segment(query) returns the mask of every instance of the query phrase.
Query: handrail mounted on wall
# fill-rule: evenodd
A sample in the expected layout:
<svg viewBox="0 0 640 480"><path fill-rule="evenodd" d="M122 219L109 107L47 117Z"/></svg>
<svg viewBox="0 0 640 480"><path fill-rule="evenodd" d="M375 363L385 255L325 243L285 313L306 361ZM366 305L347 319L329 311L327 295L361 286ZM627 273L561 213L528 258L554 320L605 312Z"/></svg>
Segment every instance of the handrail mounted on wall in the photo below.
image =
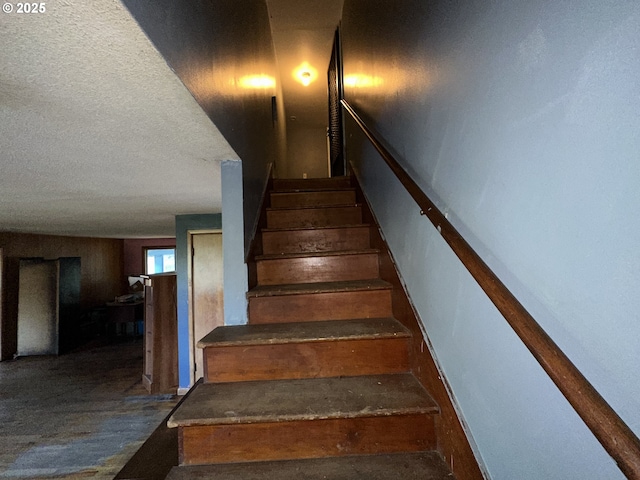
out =
<svg viewBox="0 0 640 480"><path fill-rule="evenodd" d="M616 462L621 471L630 479L640 479L640 440L561 350L491 269L487 265L407 173L394 157L376 137L345 99L340 101L344 109L353 119L421 209L421 213L425 215L439 231L444 239L503 316L605 449Z"/></svg>

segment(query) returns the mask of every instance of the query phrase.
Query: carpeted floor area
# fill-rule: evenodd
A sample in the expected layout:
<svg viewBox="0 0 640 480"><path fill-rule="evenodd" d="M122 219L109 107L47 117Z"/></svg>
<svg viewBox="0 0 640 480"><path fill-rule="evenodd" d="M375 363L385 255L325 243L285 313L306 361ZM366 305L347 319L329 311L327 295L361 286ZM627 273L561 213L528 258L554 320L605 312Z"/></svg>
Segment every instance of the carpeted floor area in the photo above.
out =
<svg viewBox="0 0 640 480"><path fill-rule="evenodd" d="M111 480L179 400L175 395L148 395L141 382L143 349L141 340L129 340L124 342L106 345L97 345L58 357L24 357L10 362L0 362L0 478L23 479L84 479Z"/></svg>

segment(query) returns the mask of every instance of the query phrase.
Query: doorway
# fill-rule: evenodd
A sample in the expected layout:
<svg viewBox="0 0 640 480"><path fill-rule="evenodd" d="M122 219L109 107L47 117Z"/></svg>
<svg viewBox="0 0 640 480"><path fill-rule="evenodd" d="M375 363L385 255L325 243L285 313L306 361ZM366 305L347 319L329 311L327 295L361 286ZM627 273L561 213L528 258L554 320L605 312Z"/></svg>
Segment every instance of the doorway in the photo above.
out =
<svg viewBox="0 0 640 480"><path fill-rule="evenodd" d="M3 249L4 248L0 247L0 362L3 358L3 326L4 322L3 301L4 283L3 285L4 273L4 254Z"/></svg>
<svg viewBox="0 0 640 480"><path fill-rule="evenodd" d="M203 377L204 369L202 350L197 347L197 342L218 326L224 326L222 232L218 230L206 230L204 231L190 231L188 236L190 256L189 267L189 308L191 384Z"/></svg>
<svg viewBox="0 0 640 480"><path fill-rule="evenodd" d="M333 48L327 75L328 79L328 110L329 114L328 123L329 165L330 176L341 176L346 175L346 171L343 150L343 127L341 106L340 102L342 98L342 82L341 53L339 29L335 32Z"/></svg>
<svg viewBox="0 0 640 480"><path fill-rule="evenodd" d="M58 321L58 297L57 293L58 279L58 266L56 261L39 259L21 259L19 281L17 354L21 356L38 355L55 355L59 354L58 343L59 326Z"/></svg>
<svg viewBox="0 0 640 480"><path fill-rule="evenodd" d="M81 270L81 257L62 257L54 260L48 260L41 258L23 258L19 260L18 291L17 356L42 355L59 355L77 346L79 342L78 313L80 298Z"/></svg>

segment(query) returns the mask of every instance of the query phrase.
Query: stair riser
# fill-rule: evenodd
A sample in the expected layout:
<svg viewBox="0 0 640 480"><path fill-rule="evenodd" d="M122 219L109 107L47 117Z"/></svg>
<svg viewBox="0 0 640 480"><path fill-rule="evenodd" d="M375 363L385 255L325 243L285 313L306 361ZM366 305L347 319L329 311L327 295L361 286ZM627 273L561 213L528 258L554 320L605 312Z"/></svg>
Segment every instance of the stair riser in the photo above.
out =
<svg viewBox="0 0 640 480"><path fill-rule="evenodd" d="M342 292L336 292L260 297L253 297L249 299L249 323L254 324L333 320L341 320L355 318L375 318L392 316L391 301L391 290L372 290L370 291Z"/></svg>
<svg viewBox="0 0 640 480"><path fill-rule="evenodd" d="M369 248L370 244L369 226L349 227L312 230L274 231L264 231L262 235L263 249L264 254L321 252L347 250L360 250Z"/></svg>
<svg viewBox="0 0 640 480"><path fill-rule="evenodd" d="M322 189L328 189L351 188L351 183L348 177L337 177L332 178L302 179L273 179L273 190L292 190L297 189L301 190Z"/></svg>
<svg viewBox="0 0 640 480"><path fill-rule="evenodd" d="M424 451L435 447L434 426L433 417L425 415L401 415L397 416L318 420L212 426L181 427L179 432L180 454L180 463L184 465L215 463L314 458L349 455Z"/></svg>
<svg viewBox="0 0 640 480"><path fill-rule="evenodd" d="M352 205L356 203L355 191L351 190L339 190L337 191L301 192L275 192L270 194L270 204L272 208L293 207L301 207L319 205Z"/></svg>
<svg viewBox="0 0 640 480"><path fill-rule="evenodd" d="M362 223L362 211L360 206L346 206L344 207L312 208L294 209L279 209L267 211L267 228L273 229L280 228L319 227L350 225Z"/></svg>
<svg viewBox="0 0 640 480"><path fill-rule="evenodd" d="M231 382L261 380L313 378L401 373L409 371L408 338L382 338L362 340L345 340L267 345L217 347L209 347L204 350L205 376L208 382Z"/></svg>
<svg viewBox="0 0 640 480"><path fill-rule="evenodd" d="M418 452L338 457L331 457L324 459L305 459L284 461L236 463L224 464L174 467L165 480L192 480L196 479L235 480L308 480L378 480L454 480L448 467L439 454L433 452Z"/></svg>
<svg viewBox="0 0 640 480"><path fill-rule="evenodd" d="M257 262L258 285L271 285L342 281L363 280L379 278L378 257L376 253L369 254L347 255L335 255L299 258L270 259Z"/></svg>

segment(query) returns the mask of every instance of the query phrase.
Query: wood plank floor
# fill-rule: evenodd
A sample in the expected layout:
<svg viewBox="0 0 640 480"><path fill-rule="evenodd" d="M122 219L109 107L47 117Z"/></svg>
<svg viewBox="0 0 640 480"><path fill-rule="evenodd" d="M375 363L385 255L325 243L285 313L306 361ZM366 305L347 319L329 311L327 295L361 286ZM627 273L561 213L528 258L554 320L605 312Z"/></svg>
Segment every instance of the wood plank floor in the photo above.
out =
<svg viewBox="0 0 640 480"><path fill-rule="evenodd" d="M84 479L103 480L112 479L177 402L177 397L166 395L149 396L141 383L142 361L142 345L139 340L100 346L57 357L25 357L14 361L0 362L0 478L25 479Z"/></svg>

